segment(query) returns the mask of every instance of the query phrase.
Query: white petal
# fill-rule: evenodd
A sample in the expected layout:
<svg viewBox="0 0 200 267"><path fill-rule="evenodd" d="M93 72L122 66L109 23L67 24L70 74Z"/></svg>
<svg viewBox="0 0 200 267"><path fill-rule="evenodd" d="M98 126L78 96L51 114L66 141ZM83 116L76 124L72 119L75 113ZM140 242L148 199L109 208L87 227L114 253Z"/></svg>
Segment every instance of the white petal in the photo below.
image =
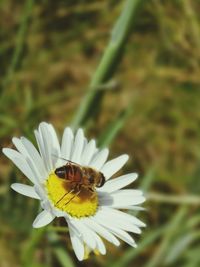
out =
<svg viewBox="0 0 200 267"><path fill-rule="evenodd" d="M96 249L103 255L107 254L106 253L106 249L104 244L102 240L99 236L95 231L90 229L87 225L87 224L84 223L82 219L82 221L83 223L81 224L84 224L87 230L85 231L87 232L89 231L92 238L95 244L94 243L93 248L90 246L88 247L94 250L95 249ZM87 236L86 234L86 238L87 240Z"/></svg>
<svg viewBox="0 0 200 267"><path fill-rule="evenodd" d="M55 209L53 205L49 200L49 198L48 200L46 196L45 195L45 200L44 198L41 202L41 207L45 210L51 213L52 215L52 216L56 217L55 213L54 212Z"/></svg>
<svg viewBox="0 0 200 267"><path fill-rule="evenodd" d="M127 221L127 220L132 223L138 226L139 227L145 227L146 225L140 220L134 216L126 213L119 210L108 207L107 209L107 207L103 207L102 211L103 210L107 210L107 212L111 215L109 216L113 216L113 219L114 217L116 221L120 218L122 220Z"/></svg>
<svg viewBox="0 0 200 267"><path fill-rule="evenodd" d="M71 157L71 153L73 141L74 138L73 133L71 129L72 128L66 127L68 128L65 128L62 139L61 148L61 157L67 160L69 160Z"/></svg>
<svg viewBox="0 0 200 267"><path fill-rule="evenodd" d="M49 126L48 123L42 122L39 126L39 134L41 138L42 141L45 154L45 159L42 159L47 162L48 170L50 171L54 168L52 160L52 156L53 156L51 152L52 141L51 134L49 130ZM54 155L54 157L56 156L58 155Z"/></svg>
<svg viewBox="0 0 200 267"><path fill-rule="evenodd" d="M106 178L107 179L108 179L114 174L122 168L123 166L127 161L129 157L129 156L125 154L123 155L122 155L114 159L109 161L101 168L101 172L103 173Z"/></svg>
<svg viewBox="0 0 200 267"><path fill-rule="evenodd" d="M49 212L45 210L44 210L40 213L39 213L33 223L33 227L35 228L39 228L45 226L51 222L55 217L54 215L53 215Z"/></svg>
<svg viewBox="0 0 200 267"><path fill-rule="evenodd" d="M81 237L78 237L73 229L69 223L69 232L72 245L72 246L77 257L79 261L82 261L84 258L84 248L83 241L79 238Z"/></svg>
<svg viewBox="0 0 200 267"><path fill-rule="evenodd" d="M53 166L54 168L62 165L62 160L60 159L61 155L60 146L56 132L54 128L51 124L48 124L50 135L51 133L51 138L52 142L51 147L51 155Z"/></svg>
<svg viewBox="0 0 200 267"><path fill-rule="evenodd" d="M123 193L120 192L119 194L114 193L102 195L99 198L99 205L102 206L120 207L132 205L137 205L142 203L145 201L145 197L141 195L127 194L127 195Z"/></svg>
<svg viewBox="0 0 200 267"><path fill-rule="evenodd" d="M11 185L11 188L15 191L21 194L32 198L39 199L40 199L40 198L36 192L35 191L34 187L32 186L27 185L18 183L15 183Z"/></svg>
<svg viewBox="0 0 200 267"><path fill-rule="evenodd" d="M139 196L143 196L143 192L141 190L133 189L120 189L122 190L115 191L110 194L113 196L123 197L124 196L128 198L128 197L132 198L133 197Z"/></svg>
<svg viewBox="0 0 200 267"><path fill-rule="evenodd" d="M85 224L94 231L98 234L100 235L107 240L112 243L116 246L119 246L120 244L120 243L116 237L106 229L98 223L95 220L95 216L92 218L87 218L83 219Z"/></svg>
<svg viewBox="0 0 200 267"><path fill-rule="evenodd" d="M106 147L105 149L104 149L97 153L90 163L89 164L90 166L95 168L95 169L99 170L101 169L103 165L106 161L108 157L109 151Z"/></svg>
<svg viewBox="0 0 200 267"><path fill-rule="evenodd" d="M95 234L96 243L96 247L99 252L103 255L107 254L106 253L106 248L102 240L98 235L93 232L93 234Z"/></svg>
<svg viewBox="0 0 200 267"><path fill-rule="evenodd" d="M83 152L81 156L81 163L84 167L85 166L89 165L89 163L94 154L96 150L96 145L95 140L91 140L84 148Z"/></svg>
<svg viewBox="0 0 200 267"><path fill-rule="evenodd" d="M36 138L39 148L41 154L45 165L48 172L49 172L56 167L56 164L60 165L58 164L63 161L60 159L60 147L57 136L55 130L52 125L45 122L41 122L39 126L38 131L35 131L35 134Z"/></svg>
<svg viewBox="0 0 200 267"><path fill-rule="evenodd" d="M41 183L46 177L47 176L43 177L42 177L38 170L38 169L35 165L35 164L31 159L27 157L26 160L30 168L31 169L34 176L38 183Z"/></svg>
<svg viewBox="0 0 200 267"><path fill-rule="evenodd" d="M137 173L132 173L128 174L121 176L120 177L109 180L105 183L103 187L99 188L98 191L103 191L109 193L113 192L114 191L118 190L128 185L137 179L138 175Z"/></svg>
<svg viewBox="0 0 200 267"><path fill-rule="evenodd" d="M44 163L39 153L35 147L29 140L24 137L21 137L21 140L24 146L29 153L32 157L34 160L36 165L40 171L41 175L45 178L48 174L45 168Z"/></svg>
<svg viewBox="0 0 200 267"><path fill-rule="evenodd" d="M32 183L37 183L37 177L35 177L31 169L24 156L15 150L9 148L5 148L2 150L5 155L11 160L12 160L15 165L20 169L25 176L27 176Z"/></svg>
<svg viewBox="0 0 200 267"><path fill-rule="evenodd" d="M34 185L34 189L37 194L40 198L40 199L44 200L47 199L47 195L45 190L39 183L38 185Z"/></svg>
<svg viewBox="0 0 200 267"><path fill-rule="evenodd" d="M80 163L81 156L84 144L84 136L82 128L81 130L80 128L77 132L76 137L75 135L74 145L72 153L71 160L72 161L76 163Z"/></svg>
<svg viewBox="0 0 200 267"><path fill-rule="evenodd" d="M79 230L80 229L78 229L74 226L73 221L74 220L71 216L70 217L67 213L65 218L67 223L68 223L69 227L68 228L70 227L71 229L78 238L80 238L81 242L82 240L83 242L82 235Z"/></svg>
<svg viewBox="0 0 200 267"><path fill-rule="evenodd" d="M56 217L64 217L65 219L66 215L66 212L58 209L54 209L54 207L52 207L52 212L55 216Z"/></svg>
<svg viewBox="0 0 200 267"><path fill-rule="evenodd" d="M121 239L127 243L131 246L135 247L136 248L137 246L134 240L127 232L120 229L114 228L110 228L110 231Z"/></svg>
<svg viewBox="0 0 200 267"><path fill-rule="evenodd" d="M46 179L46 172L44 172L44 166L41 158L38 153L36 149L34 151L33 148L35 146L31 145L33 146L29 145L32 143L28 143L28 148L25 146L22 140L23 140L22 138L20 139L15 137L12 139L13 143L21 154L24 155L25 158L33 172L35 177L37 177L38 182L39 181L42 181L45 177ZM33 154L30 153L33 152ZM36 154L35 152L36 150ZM35 159L34 157L35 155Z"/></svg>
<svg viewBox="0 0 200 267"><path fill-rule="evenodd" d="M143 196L143 192L141 190L131 189L120 189L122 190L118 190L110 193L102 191L101 193L99 190L98 195L99 199L107 199L111 200L111 198L117 198L121 199L126 198L126 199L130 198L131 199L135 198L139 196Z"/></svg>
<svg viewBox="0 0 200 267"><path fill-rule="evenodd" d="M140 228L126 218L121 216L119 216L112 212L112 209L104 209L102 208L96 215L96 217L98 220L103 222L103 225L107 226L110 225L111 227L115 227L123 230L135 233L140 234L141 232ZM105 219L106 217L106 221L105 223Z"/></svg>
<svg viewBox="0 0 200 267"><path fill-rule="evenodd" d="M114 225L114 224L113 220L110 220L110 218L106 217L106 221L104 216L103 218L100 216L95 216L95 221L100 224L118 237L126 242L132 246L136 246L135 242L131 236L125 231L121 229ZM115 222L116 224L119 222Z"/></svg>
<svg viewBox="0 0 200 267"><path fill-rule="evenodd" d="M34 132L38 147L39 151L43 161L43 163L45 167L46 172L49 173L51 170L49 165L46 159L46 153L44 145L43 139L38 130L35 130Z"/></svg>
<svg viewBox="0 0 200 267"><path fill-rule="evenodd" d="M24 155L26 157L30 157L29 153L28 152L24 146L22 142L19 138L13 137L12 140L13 143L20 153Z"/></svg>
<svg viewBox="0 0 200 267"><path fill-rule="evenodd" d="M92 231L85 225L79 220L73 219L75 220L71 220L71 222L75 228L76 228L78 232L79 231L82 236L83 241L87 244L87 246L93 250L96 248L96 241L93 235L92 236Z"/></svg>

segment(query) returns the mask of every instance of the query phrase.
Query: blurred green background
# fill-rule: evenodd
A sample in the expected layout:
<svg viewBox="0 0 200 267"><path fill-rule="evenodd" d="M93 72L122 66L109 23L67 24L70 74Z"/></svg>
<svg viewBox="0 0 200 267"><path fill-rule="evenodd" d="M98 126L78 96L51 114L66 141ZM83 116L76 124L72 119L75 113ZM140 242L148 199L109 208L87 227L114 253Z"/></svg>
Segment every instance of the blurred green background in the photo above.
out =
<svg viewBox="0 0 200 267"><path fill-rule="evenodd" d="M146 211L136 215L148 224L141 236L135 236L139 247L135 250L124 243L118 248L107 243L107 256L92 256L89 260L79 263L74 256L67 233L58 233L49 228L32 230L32 222L38 212L38 202L11 191L10 184L15 181L27 183L26 178L1 154L0 167L0 267L46 267L105 266L122 267L126 266L159 267L165 266L196 267L200 266L200 135L200 112L199 108L200 88L200 2L193 0L137 0L130 20L127 25L123 41L114 53L112 46L123 30L119 27L115 28L110 45L108 47L111 31L122 11L126 1L118 0L93 0L40 1L28 0L24 1L0 0L0 129L1 147L11 147L11 137L25 135L34 142L33 131L42 120L53 123L60 135L66 125L83 126L88 137L95 137L101 146L110 146L110 158L127 152L131 157L123 172L137 171L141 177L131 186L143 188L147 197L145 205ZM106 63L103 67L104 75L101 79L94 78L102 71L98 67L103 57ZM113 61L113 53L118 55ZM124 13L123 19L129 15Z"/></svg>

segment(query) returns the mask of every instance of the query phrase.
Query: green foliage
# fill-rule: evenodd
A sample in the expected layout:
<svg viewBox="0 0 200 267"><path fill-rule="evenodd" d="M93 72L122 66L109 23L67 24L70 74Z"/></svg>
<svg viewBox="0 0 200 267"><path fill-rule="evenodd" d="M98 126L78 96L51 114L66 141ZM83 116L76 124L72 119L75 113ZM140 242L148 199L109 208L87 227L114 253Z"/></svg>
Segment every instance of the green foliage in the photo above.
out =
<svg viewBox="0 0 200 267"><path fill-rule="evenodd" d="M0 49L0 126L1 147L11 146L11 137L24 135L34 141L33 131L41 120L53 122L60 134L65 126L71 124L75 129L80 125L87 129L88 135L96 138L100 147L111 146L111 157L123 153L133 155L125 170L139 172L138 186L143 189L147 197L146 210L138 215L146 222L147 226L140 238L136 237L138 246L135 250L123 244L118 249L106 243L107 256L94 256L82 263L78 263L70 247L70 242L66 228L55 225L36 230L32 230L32 223L38 211L38 202L26 198L10 190L10 184L17 181L27 181L5 158L1 156L0 179L0 248L1 266L26 267L41 267L108 266L121 267L125 266L162 267L167 266L200 267L200 236L199 227L200 221L199 204L200 182L199 160L200 134L199 124L200 120L199 102L200 94L200 23L199 18L200 6L198 1L190 0L179 1L143 0L111 1L37 1L29 0L22 1L4 0L0 2L0 36L1 40Z"/></svg>

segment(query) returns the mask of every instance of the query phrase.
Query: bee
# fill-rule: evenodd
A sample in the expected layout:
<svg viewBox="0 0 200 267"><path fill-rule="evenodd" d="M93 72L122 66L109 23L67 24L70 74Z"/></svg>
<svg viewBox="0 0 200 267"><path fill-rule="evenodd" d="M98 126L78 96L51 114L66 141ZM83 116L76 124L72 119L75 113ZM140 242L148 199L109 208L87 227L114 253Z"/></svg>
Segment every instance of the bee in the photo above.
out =
<svg viewBox="0 0 200 267"><path fill-rule="evenodd" d="M66 164L60 167L55 170L55 174L60 178L65 180L71 183L75 188L79 189L82 187L84 187L94 192L96 187L101 187L103 186L105 182L105 178L103 174L103 173L100 172L91 167L83 166L80 165L69 160Z"/></svg>
<svg viewBox="0 0 200 267"><path fill-rule="evenodd" d="M69 160L68 159L66 164L60 167L56 168L54 172L56 176L70 183L71 187L71 191L67 192L57 203L61 201L67 194L74 192L76 192L76 194L66 203L64 204L66 205L76 196L80 193L83 188L90 190L93 194L95 191L95 189L103 186L105 182L105 177L102 172L98 171L91 167L86 166L82 166L76 163Z"/></svg>

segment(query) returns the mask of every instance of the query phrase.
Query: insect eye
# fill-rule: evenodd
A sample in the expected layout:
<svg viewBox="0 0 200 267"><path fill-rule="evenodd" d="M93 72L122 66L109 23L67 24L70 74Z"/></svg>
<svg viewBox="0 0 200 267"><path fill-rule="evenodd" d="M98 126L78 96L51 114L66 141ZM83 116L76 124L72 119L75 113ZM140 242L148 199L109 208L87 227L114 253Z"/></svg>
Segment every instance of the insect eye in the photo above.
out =
<svg viewBox="0 0 200 267"><path fill-rule="evenodd" d="M65 168L63 167L59 167L61 168L57 168L55 171L55 174L60 178L65 178Z"/></svg>
<svg viewBox="0 0 200 267"><path fill-rule="evenodd" d="M100 176L101 178L99 182L98 187L102 187L105 183L105 177L101 172Z"/></svg>
<svg viewBox="0 0 200 267"><path fill-rule="evenodd" d="M89 178L89 181L91 184L94 183L94 176L92 174Z"/></svg>

